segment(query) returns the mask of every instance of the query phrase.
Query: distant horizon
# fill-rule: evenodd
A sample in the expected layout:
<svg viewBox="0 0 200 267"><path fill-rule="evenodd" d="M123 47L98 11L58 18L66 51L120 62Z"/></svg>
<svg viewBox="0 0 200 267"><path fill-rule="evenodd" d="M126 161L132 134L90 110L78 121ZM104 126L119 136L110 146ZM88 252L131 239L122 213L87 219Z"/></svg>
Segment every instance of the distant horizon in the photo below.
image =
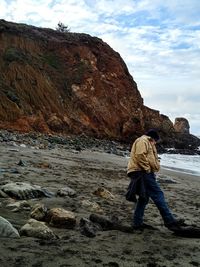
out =
<svg viewBox="0 0 200 267"><path fill-rule="evenodd" d="M137 84L145 105L166 115L174 123L175 117L184 117L189 121L190 127L190 133L196 136L200 136L200 113L199 109L200 97L200 63L199 59L200 51L200 22L199 18L200 10L200 0L182 0L180 5L180 0L171 0L167 1L157 0L63 0L40 0L36 1L32 0L23 1L17 0L1 0L0 7L0 18L13 22L20 23L24 23L35 26L55 29L59 21L68 26L72 32L81 32L98 37L111 46L115 51L119 53L126 64L134 80Z"/></svg>

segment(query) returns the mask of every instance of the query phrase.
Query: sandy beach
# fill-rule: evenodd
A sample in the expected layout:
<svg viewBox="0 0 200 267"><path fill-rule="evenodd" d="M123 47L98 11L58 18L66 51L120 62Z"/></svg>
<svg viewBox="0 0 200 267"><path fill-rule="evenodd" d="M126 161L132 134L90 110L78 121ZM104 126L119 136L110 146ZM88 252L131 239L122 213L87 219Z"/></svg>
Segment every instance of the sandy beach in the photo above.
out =
<svg viewBox="0 0 200 267"><path fill-rule="evenodd" d="M122 224L131 225L133 203L126 201L124 196L130 179L126 175L127 158L98 150L88 149L79 151L71 149L58 148L50 149L37 149L26 146L13 146L2 143L0 147L0 169L0 183L3 184L7 181L20 182L26 182L42 186L55 193L61 188L68 186L76 191L76 197L62 197L56 196L49 198L31 199L27 201L31 207L38 203L42 203L49 208L60 207L75 213L77 223L74 229L51 228L59 238L55 240L46 240L30 237L22 236L18 239L8 238L1 238L0 247L0 267L11 267L46 267L85 266L98 267L102 266L113 267L165 267L178 266L183 267L200 266L200 240L196 238L188 238L178 237L164 227L162 219L153 203L149 203L145 216L145 222L151 225L156 229L128 233L116 230L98 231L95 237L91 238L84 235L80 232L79 222L81 218L89 218L91 213L103 215L107 217L116 216ZM200 177L180 173L163 169L157 176L164 191L167 201L174 214L185 219L186 223L200 225ZM0 215L12 223L16 229L20 229L30 217L30 210L23 210L14 211L7 205L18 201L10 198L0 198ZM93 194L99 188L103 188L109 191L111 197L104 198ZM97 203L96 208L83 204L88 203ZM20 160L25 162L24 166L17 165Z"/></svg>

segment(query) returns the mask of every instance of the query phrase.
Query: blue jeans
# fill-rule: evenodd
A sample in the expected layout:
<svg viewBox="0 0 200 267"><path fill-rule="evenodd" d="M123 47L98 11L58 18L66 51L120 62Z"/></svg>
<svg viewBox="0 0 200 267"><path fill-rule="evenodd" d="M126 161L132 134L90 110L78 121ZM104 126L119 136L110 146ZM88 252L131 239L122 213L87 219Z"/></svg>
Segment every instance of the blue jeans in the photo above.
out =
<svg viewBox="0 0 200 267"><path fill-rule="evenodd" d="M155 178L155 174L154 173L144 174L144 179L146 191L146 197L145 199L140 197L139 198L137 202L136 207L134 212L133 221L134 226L138 226L142 224L144 215L145 208L149 201L149 198L151 198L155 204L159 211L163 219L165 224L167 224L171 223L175 221L175 219L168 207L167 203L166 203L164 195L160 187Z"/></svg>

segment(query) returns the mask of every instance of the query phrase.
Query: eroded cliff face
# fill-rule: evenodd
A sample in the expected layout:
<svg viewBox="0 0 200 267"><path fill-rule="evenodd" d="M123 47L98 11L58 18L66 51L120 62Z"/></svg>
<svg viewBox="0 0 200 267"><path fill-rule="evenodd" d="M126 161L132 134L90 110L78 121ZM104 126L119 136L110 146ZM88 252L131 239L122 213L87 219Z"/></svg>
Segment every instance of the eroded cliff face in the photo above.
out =
<svg viewBox="0 0 200 267"><path fill-rule="evenodd" d="M12 129L22 131L39 131L48 133L55 132L70 134L78 134L82 133L100 138L106 138L120 140L131 140L139 135L149 128L158 128L162 134L174 134L174 126L167 116L162 115L157 111L144 106L142 98L136 84L119 54L100 39L85 34L71 33L62 33L49 29L44 29L26 25L7 22L0 20L0 27L0 128Z"/></svg>

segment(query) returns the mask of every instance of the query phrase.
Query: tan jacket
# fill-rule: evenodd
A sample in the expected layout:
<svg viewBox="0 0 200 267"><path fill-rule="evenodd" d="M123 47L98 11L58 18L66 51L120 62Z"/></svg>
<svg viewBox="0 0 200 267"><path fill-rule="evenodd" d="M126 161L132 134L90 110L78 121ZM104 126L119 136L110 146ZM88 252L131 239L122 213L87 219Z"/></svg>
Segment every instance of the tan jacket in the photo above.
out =
<svg viewBox="0 0 200 267"><path fill-rule="evenodd" d="M130 159L128 163L128 167L127 172L128 173L135 171L139 171L143 170L147 172L158 172L160 168L160 165L155 145L149 140L152 139L148 136L144 135L135 140L133 144L131 151Z"/></svg>

